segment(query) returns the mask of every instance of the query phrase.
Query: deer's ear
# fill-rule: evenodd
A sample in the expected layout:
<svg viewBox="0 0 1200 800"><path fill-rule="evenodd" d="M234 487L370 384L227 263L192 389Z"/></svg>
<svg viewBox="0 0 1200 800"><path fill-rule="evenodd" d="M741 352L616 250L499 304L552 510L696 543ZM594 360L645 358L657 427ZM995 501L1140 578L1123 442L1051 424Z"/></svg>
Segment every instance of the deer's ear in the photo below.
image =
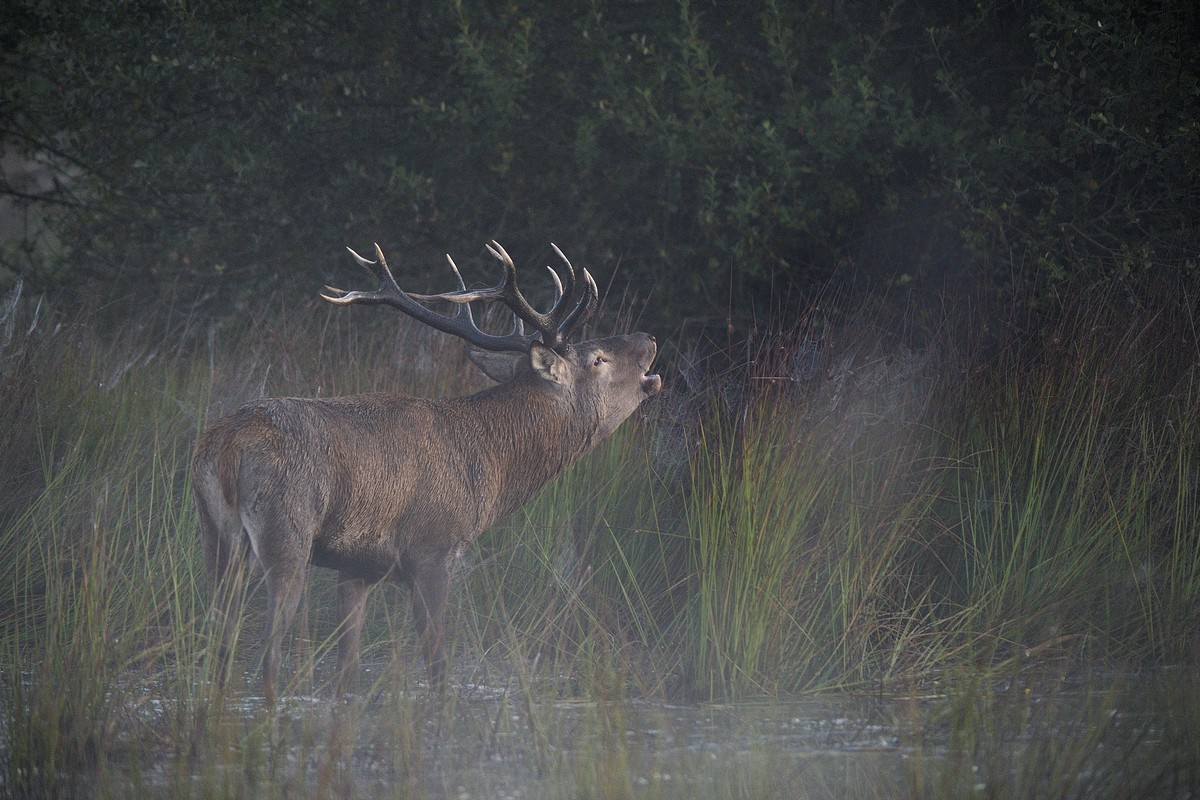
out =
<svg viewBox="0 0 1200 800"><path fill-rule="evenodd" d="M468 358L485 376L498 383L505 383L509 381L515 376L521 357L520 353L485 351L468 347L464 349Z"/></svg>
<svg viewBox="0 0 1200 800"><path fill-rule="evenodd" d="M540 342L535 341L531 344L529 354L530 364L534 372L543 379L554 383L565 384L568 378L569 368L565 358Z"/></svg>

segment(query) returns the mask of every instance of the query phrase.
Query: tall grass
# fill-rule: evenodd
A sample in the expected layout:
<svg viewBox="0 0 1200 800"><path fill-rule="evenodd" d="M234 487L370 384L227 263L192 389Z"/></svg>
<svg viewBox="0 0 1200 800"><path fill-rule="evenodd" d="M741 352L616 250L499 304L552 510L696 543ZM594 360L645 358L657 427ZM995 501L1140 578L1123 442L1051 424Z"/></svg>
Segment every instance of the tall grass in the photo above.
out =
<svg viewBox="0 0 1200 800"><path fill-rule="evenodd" d="M106 754L121 747L118 732L128 697L121 684L132 668L156 675L166 663L194 654L197 596L183 469L197 420L187 414L205 394L193 368L162 369L146 338L120 341L111 349L86 327L32 333L23 350L4 354L4 392L8 417L3 433L4 493L9 501L0 513L0 570L5 588L2 634L9 747L7 777L18 794L38 795L74 778L80 765L104 765Z"/></svg>
<svg viewBox="0 0 1200 800"><path fill-rule="evenodd" d="M192 443L210 419L259 394L329 395L391 388L442 396L480 387L453 342L318 306L241 321L210 322L171 312L114 325L15 306L18 318L0 361L0 697L2 787L16 797L80 791L119 795L130 781L154 794L300 795L360 787L364 761L394 788L425 786L421 763L438 731L467 731L481 753L499 753L512 740L563 788L587 780L598 796L626 796L633 790L621 771L666 770L617 743L621 709L629 698L708 700L834 688L907 687L962 674L964 710L988 692L992 681L1041 665L1052 673L1194 664L1200 639L1200 504L1196 496L1200 408L1197 335L1186 299L1134 317L1112 297L1090 298L1042 340L1015 336L985 345L944 331L920 341L882 337L869 317L835 325L815 312L715 380L677 381L606 444L470 549L456 576L450 629L462 698L427 708L404 597L383 589L371 606L366 641L367 691L346 705L319 709L295 698L326 695L334 627L331 576L314 575L287 673L292 706L273 716L254 704L261 604L252 598L231 698L214 694L207 602L186 472ZM557 703L582 703L596 758L565 757ZM913 779L915 797L962 789L966 778ZM1101 739L1084 739L1064 776L1092 757ZM469 699L476 684L501 691L484 711ZM1196 752L1172 750L1180 770L1195 769ZM966 713L963 736L993 722ZM390 712L377 713L380 692L393 696ZM1189 713L1155 721L1186 728Z"/></svg>
<svg viewBox="0 0 1200 800"><path fill-rule="evenodd" d="M1050 347L1020 363L1004 363L971 388L980 401L966 403L957 437L961 454L947 490L942 519L950 530L946 598L961 604L963 632L972 632L993 655L1105 657L1121 662L1172 663L1194 652L1197 580L1196 475L1191 469L1200 433L1196 423L1196 334L1187 303L1164 305L1153 318L1128 318L1114 302L1071 314L1050 337Z"/></svg>
<svg viewBox="0 0 1200 800"><path fill-rule="evenodd" d="M687 526L693 541L694 597L686 615L696 681L705 693L779 691L859 682L912 668L911 656L902 651L920 646L916 639L929 610L912 575L922 546L920 525L926 518L932 486L926 433L906 424L882 424L874 430L855 431L819 418L814 399L791 396L777 388L749 399L739 418L707 426L700 441L691 479Z"/></svg>

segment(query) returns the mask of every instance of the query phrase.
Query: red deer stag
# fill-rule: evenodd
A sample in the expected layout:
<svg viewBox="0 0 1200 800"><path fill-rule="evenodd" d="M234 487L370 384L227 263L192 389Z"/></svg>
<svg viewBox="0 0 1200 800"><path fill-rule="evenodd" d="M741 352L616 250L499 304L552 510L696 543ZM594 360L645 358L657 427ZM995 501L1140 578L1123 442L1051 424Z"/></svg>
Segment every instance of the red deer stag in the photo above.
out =
<svg viewBox="0 0 1200 800"><path fill-rule="evenodd" d="M426 399L383 393L324 399L268 398L252 401L213 423L197 442L191 467L206 565L213 587L215 617L221 624L220 677L225 680L247 564L265 579L268 597L262 675L267 703L275 701L282 642L295 617L309 563L337 570L339 681L342 687L359 672L359 644L368 590L384 578L409 586L414 618L431 685L445 687L444 614L452 563L458 553L486 528L521 506L538 490L610 434L647 398L660 390L661 378L648 372L657 352L654 337L642 332L569 344L568 339L592 314L599 299L595 281L585 269L581 279L556 246L565 268L561 278L551 269L558 292L551 310L536 311L517 288L514 262L495 241L488 248L503 264L503 277L496 287L469 291L448 256L459 289L435 295L409 294L398 286L377 244L375 262L350 253L381 281L376 291L346 291L328 287L324 299L335 304L387 304L480 350L508 353L516 363L502 384L466 397ZM482 332L472 319L471 302L502 302L515 315L512 330L503 336ZM423 304L436 301L456 304L456 313L444 316Z"/></svg>

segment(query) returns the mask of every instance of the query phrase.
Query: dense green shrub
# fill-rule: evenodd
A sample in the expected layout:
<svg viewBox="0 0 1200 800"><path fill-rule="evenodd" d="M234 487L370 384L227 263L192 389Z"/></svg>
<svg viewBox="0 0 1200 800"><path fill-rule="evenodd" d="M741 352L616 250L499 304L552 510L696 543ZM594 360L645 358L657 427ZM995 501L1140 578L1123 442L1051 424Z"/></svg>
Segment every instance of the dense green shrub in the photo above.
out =
<svg viewBox="0 0 1200 800"><path fill-rule="evenodd" d="M68 5L25 0L4 10L6 71L0 115L7 149L50 160L64 181L35 193L9 179L8 196L35 203L39 222L2 250L6 272L45 288L92 278L127 293L242 296L271 287L308 296L322 281L353 267L340 248L380 241L417 285L447 249L469 259L493 236L525 261L547 258L551 239L619 290L630 284L662 306L659 319L723 319L789 308L804 290L834 278L873 286L936 287L947 281L1007 286L1017 280L1048 285L1082 269L1127 275L1149 262L1193 266L1199 151L1197 11L1183 2L1036 4L781 3L594 2L582 7L538 0L510 3L270 2L253 7L219 1L202 6L86 0Z"/></svg>

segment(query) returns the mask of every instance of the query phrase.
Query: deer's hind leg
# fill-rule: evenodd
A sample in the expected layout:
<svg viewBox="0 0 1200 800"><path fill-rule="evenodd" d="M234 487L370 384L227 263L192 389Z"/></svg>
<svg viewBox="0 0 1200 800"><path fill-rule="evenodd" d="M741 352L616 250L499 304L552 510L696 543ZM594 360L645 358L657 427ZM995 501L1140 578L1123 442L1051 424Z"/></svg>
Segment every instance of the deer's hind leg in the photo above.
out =
<svg viewBox="0 0 1200 800"><path fill-rule="evenodd" d="M211 621L214 626L217 643L215 679L219 688L223 688L228 679L232 655L245 604L248 574L252 571L253 556L238 513L225 502L214 482L197 481L196 496L200 527L200 535L211 596Z"/></svg>
<svg viewBox="0 0 1200 800"><path fill-rule="evenodd" d="M277 685L283 641L293 624L304 591L312 536L283 513L265 513L254 515L243 515L243 523L255 554L263 570L267 591L266 626L262 664L263 690L268 705L274 705L277 698Z"/></svg>

